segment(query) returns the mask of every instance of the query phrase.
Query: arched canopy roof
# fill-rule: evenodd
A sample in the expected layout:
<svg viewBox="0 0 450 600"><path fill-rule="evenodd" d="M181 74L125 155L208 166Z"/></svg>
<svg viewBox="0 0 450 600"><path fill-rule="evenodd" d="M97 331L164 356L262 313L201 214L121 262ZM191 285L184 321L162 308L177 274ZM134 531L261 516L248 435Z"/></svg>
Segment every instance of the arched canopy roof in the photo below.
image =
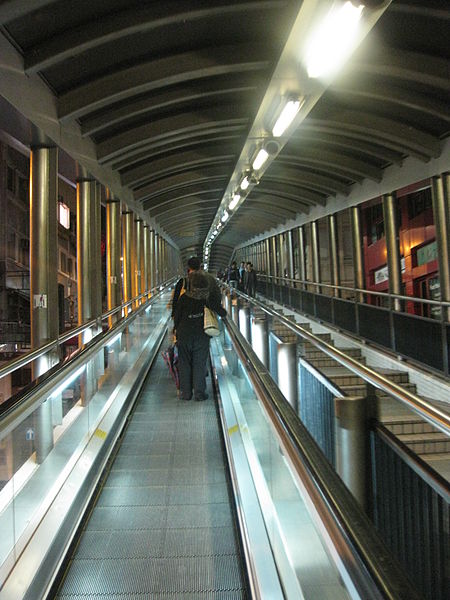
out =
<svg viewBox="0 0 450 600"><path fill-rule="evenodd" d="M11 0L0 7L2 32L22 56L25 76L40 76L54 95L59 123L65 131L77 126L80 136L93 142L98 163L119 175L123 187L129 189L145 214L154 219L186 255L199 252L218 209L302 2L291 0L180 0L168 1L100 0ZM213 268L227 261L234 246L315 207L367 180L379 183L386 168L410 156L425 162L440 155L443 139L449 134L450 59L449 33L450 5L444 0L396 0L389 5L342 72L331 84L268 169L239 212L219 236L210 255Z"/></svg>

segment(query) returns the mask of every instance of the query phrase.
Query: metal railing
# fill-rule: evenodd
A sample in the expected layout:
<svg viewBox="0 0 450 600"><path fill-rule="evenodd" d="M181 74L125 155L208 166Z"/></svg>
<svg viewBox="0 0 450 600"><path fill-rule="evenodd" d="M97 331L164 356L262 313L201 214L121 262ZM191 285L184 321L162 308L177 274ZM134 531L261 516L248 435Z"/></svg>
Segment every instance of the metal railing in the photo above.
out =
<svg viewBox="0 0 450 600"><path fill-rule="evenodd" d="M259 291L276 302L290 306L341 329L357 335L379 345L390 349L397 354L422 363L448 375L450 371L449 345L450 341L450 302L425 299L407 296L307 281L277 276L260 275L258 283ZM402 303L414 303L416 302L439 310L439 319L419 315L399 309ZM377 306L363 301L366 295L388 299L389 307ZM315 289L328 288L339 294L326 294L314 292L306 288L315 285ZM341 291L352 292L352 298L344 298L339 295ZM421 340L421 345L414 344L414 334L416 330Z"/></svg>
<svg viewBox="0 0 450 600"><path fill-rule="evenodd" d="M118 313L121 315L126 308L146 298L151 294L153 295L162 288L170 285L178 278L174 277L164 283L154 287L122 304L121 305L109 310L97 318L89 321L60 335L54 340L49 341L43 345L28 352L22 356L13 359L0 367L0 379L46 354L56 350L64 343L72 338L80 335L93 327L101 328L102 323L110 317Z"/></svg>
<svg viewBox="0 0 450 600"><path fill-rule="evenodd" d="M25 414L30 414L41 401L59 384L76 372L78 368L99 351L99 348L111 340L130 324L140 313L148 307L147 302L116 323L107 332L102 332L93 337L84 347L65 363L58 363L38 378L15 397L8 399L0 405L0 440L19 423ZM58 344L63 342L59 340L51 342L12 362L14 365L5 365L4 370L13 366L13 370L17 369L52 349ZM119 311L124 307L139 299L149 296L147 292L102 315L102 320ZM153 289L158 291L149 299L150 304L168 287L174 283L174 278ZM78 335L90 327L97 324L97 320L93 320L77 328ZM72 330L70 338L76 334ZM68 334L64 334L65 341ZM28 358L25 363L23 361Z"/></svg>
<svg viewBox="0 0 450 600"><path fill-rule="evenodd" d="M385 377L381 374L357 361L321 339L292 321L288 318L260 301L234 289L228 288L248 302L257 306L265 312L278 320L297 335L305 339L326 354L373 386L405 405L445 434L450 436L450 416L420 397Z"/></svg>
<svg viewBox="0 0 450 600"><path fill-rule="evenodd" d="M315 293L320 293L320 288L327 288L336 291L343 291L351 293L354 297L351 299L358 303L357 296L371 296L384 298L388 299L389 308L393 310L396 300L400 300L406 302L416 303L439 307L442 321L448 322L448 316L450 308L450 302L438 300L434 300L412 296L408 296L392 293L331 284L314 282L309 280L303 280L281 276L272 276L262 273L257 275L260 280L272 280L276 283L287 283L297 285L302 285L304 290L307 290L309 286L315 289ZM333 294L329 296L338 297Z"/></svg>
<svg viewBox="0 0 450 600"><path fill-rule="evenodd" d="M339 557L338 561L351 580L361 598L408 600L419 597L407 579L404 573L397 565L376 532L372 523L324 456L251 347L231 320L227 320L226 325L235 350L243 365L254 389L263 405L299 487L306 494L317 517L321 531L326 531L325 538Z"/></svg>

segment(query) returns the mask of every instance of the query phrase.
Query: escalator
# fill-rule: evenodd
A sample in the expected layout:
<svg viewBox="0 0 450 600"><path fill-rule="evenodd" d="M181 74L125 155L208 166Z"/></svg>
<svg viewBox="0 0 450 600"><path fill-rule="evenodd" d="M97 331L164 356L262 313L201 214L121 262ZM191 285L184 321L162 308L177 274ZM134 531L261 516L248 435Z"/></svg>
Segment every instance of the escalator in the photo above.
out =
<svg viewBox="0 0 450 600"><path fill-rule="evenodd" d="M419 597L376 534L371 523L310 436L270 376L232 322L224 321L221 335L212 341L207 401L180 401L160 354L168 328L167 294L163 292L138 308L115 329L99 336L68 364L37 385L12 411L0 418L0 437L13 436L38 410L42 432L46 434L43 406L59 407L68 388L82 395L53 431L53 444L23 483L12 482L9 500L0 515L3 537L0 544L0 600L55 598L59 600L156 598L235 600L239 598L332 600L363 599L413 600Z"/></svg>
<svg viewBox="0 0 450 600"><path fill-rule="evenodd" d="M69 600L85 597L93 598L118 597L228 598L235 599L249 597L229 490L229 484L215 404L212 400L201 402L180 400L177 396L174 383L168 379L167 369L159 355L149 374L107 469L98 493L54 597Z"/></svg>

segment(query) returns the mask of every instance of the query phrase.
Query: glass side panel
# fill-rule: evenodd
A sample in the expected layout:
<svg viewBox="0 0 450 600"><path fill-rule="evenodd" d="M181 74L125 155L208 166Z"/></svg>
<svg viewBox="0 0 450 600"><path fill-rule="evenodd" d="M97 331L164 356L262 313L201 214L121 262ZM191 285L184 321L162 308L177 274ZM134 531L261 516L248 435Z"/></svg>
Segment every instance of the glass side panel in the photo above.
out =
<svg viewBox="0 0 450 600"><path fill-rule="evenodd" d="M0 586L44 514L93 435L103 439L107 435L98 428L102 418L118 394L126 386L124 376L140 357L145 346L151 348L156 342L168 318L167 302L168 298L166 294L137 317L123 332L112 339L94 356L58 387L30 414L24 417L9 434L0 440L0 472L2 476L0 491Z"/></svg>
<svg viewBox="0 0 450 600"><path fill-rule="evenodd" d="M276 436L246 374L245 370L232 346L226 330L221 337L216 339L213 345L213 354L216 371L223 373L227 378L227 385L234 387L235 392L232 396L236 415L247 455L276 563L280 574L285 573L287 563L297 579L305 599L345 600L353 596L346 589L321 533L316 526L307 500L298 488L290 468L284 457ZM285 588L287 598L289 584Z"/></svg>

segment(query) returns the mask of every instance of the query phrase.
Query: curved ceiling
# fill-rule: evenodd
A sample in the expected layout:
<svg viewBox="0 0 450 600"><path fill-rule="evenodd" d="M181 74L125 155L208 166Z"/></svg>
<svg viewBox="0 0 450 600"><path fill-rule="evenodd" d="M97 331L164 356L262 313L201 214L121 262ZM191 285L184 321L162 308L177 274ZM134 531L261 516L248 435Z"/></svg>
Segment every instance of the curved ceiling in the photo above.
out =
<svg viewBox="0 0 450 600"><path fill-rule="evenodd" d="M122 0L33 1L11 0L0 11L2 31L22 55L26 75L38 74L55 94L60 125L78 123L82 136L94 142L98 162L120 174L122 185L132 190L134 197L180 248L182 255L202 252L203 243L216 214L302 2L290 0L185 0L141 2ZM450 47L448 43L450 8L447 1L398 0L390 4L339 77L329 87L269 167L260 182L214 244L211 267L224 266L235 245L311 209L337 194L347 194L353 185L367 179L379 182L387 165L400 164L408 155L426 161L439 155L443 138L449 135Z"/></svg>

